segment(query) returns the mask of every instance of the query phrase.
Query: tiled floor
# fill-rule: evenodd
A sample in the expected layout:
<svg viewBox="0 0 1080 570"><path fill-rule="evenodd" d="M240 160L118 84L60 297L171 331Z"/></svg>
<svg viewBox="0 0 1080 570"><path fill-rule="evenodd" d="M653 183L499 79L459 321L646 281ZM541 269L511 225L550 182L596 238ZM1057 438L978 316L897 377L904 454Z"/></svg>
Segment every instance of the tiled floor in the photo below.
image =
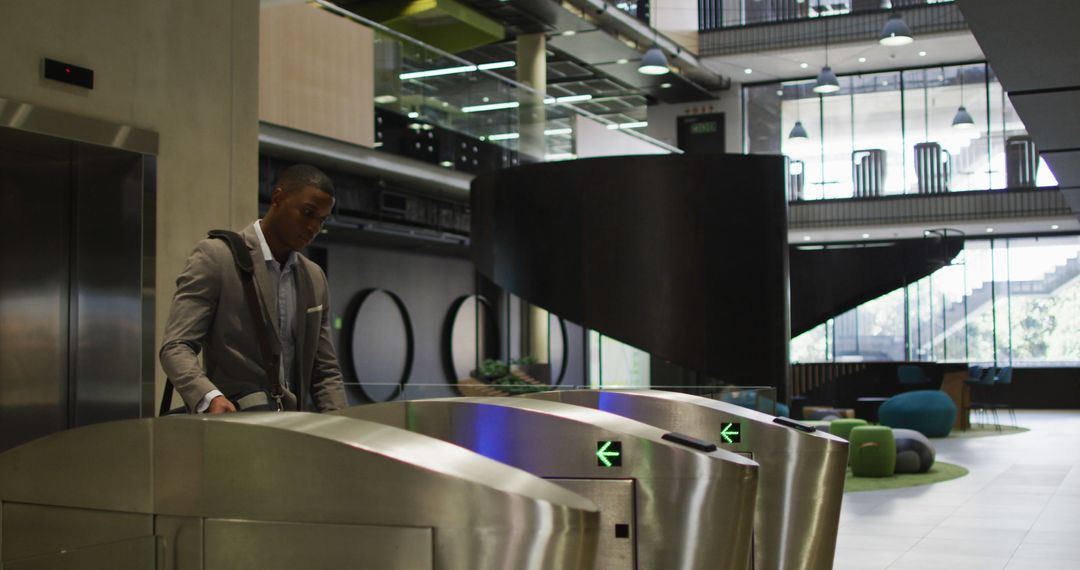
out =
<svg viewBox="0 0 1080 570"><path fill-rule="evenodd" d="M938 459L968 467L970 474L959 479L933 485L895 490L845 494L834 568L865 570L885 569L954 570L1080 569L1080 411L1017 411L1017 424L1030 428L1030 432L1004 436L934 439Z"/></svg>

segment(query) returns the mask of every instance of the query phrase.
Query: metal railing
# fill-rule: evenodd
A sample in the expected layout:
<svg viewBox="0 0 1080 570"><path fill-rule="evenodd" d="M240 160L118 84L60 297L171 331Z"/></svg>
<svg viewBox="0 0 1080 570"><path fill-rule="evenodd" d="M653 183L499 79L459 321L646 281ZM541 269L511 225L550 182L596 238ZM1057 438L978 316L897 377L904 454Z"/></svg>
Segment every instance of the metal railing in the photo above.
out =
<svg viewBox="0 0 1080 570"><path fill-rule="evenodd" d="M839 199L791 202L789 213L789 228L796 229L839 227L853 225L879 225L915 222L949 222L970 220L1046 216L1070 216L1074 214L1058 188L1046 188L956 192L931 195L900 195L866 198Z"/></svg>
<svg viewBox="0 0 1080 570"><path fill-rule="evenodd" d="M719 0L699 0L699 55L705 57L759 51L800 48L824 45L827 36L829 43L839 43L861 41L876 41L893 10L854 11L829 17L779 19L719 26L722 17L708 11L703 4L715 4ZM901 14L915 36L968 29L957 4L951 2L931 4L920 3L904 8Z"/></svg>
<svg viewBox="0 0 1080 570"><path fill-rule="evenodd" d="M879 12L946 3L950 3L955 0L847 0L698 0L699 14L699 30L703 31L766 24Z"/></svg>

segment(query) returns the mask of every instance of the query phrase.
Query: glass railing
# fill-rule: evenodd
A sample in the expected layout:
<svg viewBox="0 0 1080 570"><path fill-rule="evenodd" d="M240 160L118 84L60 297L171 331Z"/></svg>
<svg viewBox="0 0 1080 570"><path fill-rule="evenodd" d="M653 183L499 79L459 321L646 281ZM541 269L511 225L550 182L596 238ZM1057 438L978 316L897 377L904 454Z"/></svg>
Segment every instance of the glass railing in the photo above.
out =
<svg viewBox="0 0 1080 570"><path fill-rule="evenodd" d="M921 6L953 2L953 0L872 0L699 0L699 19L701 31L752 25L794 21L907 8Z"/></svg>
<svg viewBox="0 0 1080 570"><path fill-rule="evenodd" d="M588 94L559 97L549 96L513 79L516 74L515 51L505 49L503 57L486 61L471 61L431 46L323 0L313 0L316 5L368 27L375 32L374 100L377 108L405 116L411 121L408 126L419 131L440 127L526 155L522 161L550 161L576 158L575 143L578 120L592 121L612 130L617 130L668 152L681 153L680 149L639 132L648 124L641 121L623 121L598 115L576 105L594 99ZM542 107L541 113L530 107ZM543 117L530 122L529 117Z"/></svg>
<svg viewBox="0 0 1080 570"><path fill-rule="evenodd" d="M531 385L527 388L501 385L477 381L469 383L423 382L409 381L403 384L392 382L365 381L361 383L346 382L346 390L350 397L350 404L355 405L371 401L378 402L456 397L506 397L553 390L579 390L588 389L611 390L634 390L649 389L684 393L696 395L775 415L778 407L775 387L765 386L646 386L612 384L599 387L584 385ZM781 413L786 411L780 406Z"/></svg>

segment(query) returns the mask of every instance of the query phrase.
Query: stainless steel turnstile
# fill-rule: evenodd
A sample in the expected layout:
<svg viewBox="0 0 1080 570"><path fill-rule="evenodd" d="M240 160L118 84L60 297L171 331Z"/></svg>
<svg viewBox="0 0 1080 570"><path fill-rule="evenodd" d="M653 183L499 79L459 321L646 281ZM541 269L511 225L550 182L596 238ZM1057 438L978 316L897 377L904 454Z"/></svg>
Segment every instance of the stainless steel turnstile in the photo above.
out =
<svg viewBox="0 0 1080 570"><path fill-rule="evenodd" d="M600 538L596 568L661 570L716 569L745 570L749 563L758 464L739 455L721 450L708 451L694 448L695 441L672 442L666 431L616 415L566 404L516 398L453 398L361 405L334 413L384 423L452 442L496 460L555 481L594 501L601 509Z"/></svg>
<svg viewBox="0 0 1080 570"><path fill-rule="evenodd" d="M722 448L745 454L760 464L755 525L754 570L825 570L832 569L847 461L847 441L787 420L724 402L687 394L649 390L567 390L530 395L529 398L570 403L610 412L665 429L717 442Z"/></svg>
<svg viewBox="0 0 1080 570"><path fill-rule="evenodd" d="M58 433L0 454L0 565L5 570L70 569L321 569L360 568L405 570L430 569L592 568L600 519L596 505L558 485L444 442L380 424L339 417L300 413L249 413L224 416L175 417L107 423Z"/></svg>

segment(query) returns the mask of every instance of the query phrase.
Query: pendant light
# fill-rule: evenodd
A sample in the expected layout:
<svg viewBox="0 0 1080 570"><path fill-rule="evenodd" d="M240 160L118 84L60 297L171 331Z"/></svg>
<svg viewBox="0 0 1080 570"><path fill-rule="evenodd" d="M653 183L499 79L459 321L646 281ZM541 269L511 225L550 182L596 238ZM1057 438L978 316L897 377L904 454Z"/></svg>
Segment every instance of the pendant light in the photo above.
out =
<svg viewBox="0 0 1080 570"><path fill-rule="evenodd" d="M837 77L828 64L828 51L829 47L828 38L828 17L825 20L825 64L821 71L817 77L813 91L820 94L826 94L835 92L840 89L839 82Z"/></svg>
<svg viewBox="0 0 1080 570"><path fill-rule="evenodd" d="M914 41L912 33L900 14L892 13L883 27L880 36L879 43L884 46L891 47L903 46L911 43Z"/></svg>
<svg viewBox="0 0 1080 570"><path fill-rule="evenodd" d="M670 72L668 60L662 50L654 43L645 53L641 60L637 72L647 75L657 76L666 74Z"/></svg>
<svg viewBox="0 0 1080 570"><path fill-rule="evenodd" d="M792 142L804 142L809 140L808 133L801 122L801 100L797 92L796 107L797 119L788 137Z"/></svg>
<svg viewBox="0 0 1080 570"><path fill-rule="evenodd" d="M964 104L963 88L964 84L963 77L963 67L960 67L958 72L960 83L960 105L952 121L952 126L957 129L968 129L975 126L973 118L967 110Z"/></svg>

